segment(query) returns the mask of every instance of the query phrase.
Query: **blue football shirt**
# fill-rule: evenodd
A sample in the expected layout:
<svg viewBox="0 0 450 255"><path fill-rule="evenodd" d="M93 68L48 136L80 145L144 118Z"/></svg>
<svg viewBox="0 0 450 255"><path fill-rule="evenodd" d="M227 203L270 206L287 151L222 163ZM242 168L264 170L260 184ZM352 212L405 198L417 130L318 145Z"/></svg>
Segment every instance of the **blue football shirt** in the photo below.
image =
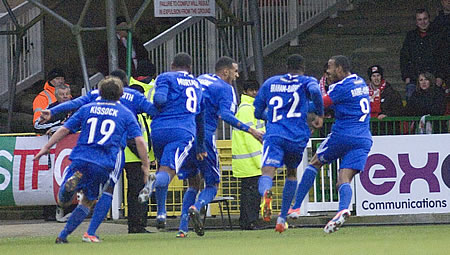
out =
<svg viewBox="0 0 450 255"><path fill-rule="evenodd" d="M370 110L369 89L364 80L355 74L353 74L336 83L329 86L328 94L333 103L331 106L335 113L335 122L332 128L333 133L357 137L364 137L371 138L369 123L370 119Z"/></svg>
<svg viewBox="0 0 450 255"><path fill-rule="evenodd" d="M83 106L72 116L68 119L64 126L72 132L81 131L78 141L69 158L72 160L81 160L89 162L111 170L114 169L118 155L124 148L123 141L127 139L132 139L142 135L141 131L136 119L129 116L134 114L129 109L118 102L100 100Z"/></svg>
<svg viewBox="0 0 450 255"><path fill-rule="evenodd" d="M237 109L237 99L236 94L232 86L223 80L218 76L214 74L203 74L197 78L203 88L204 117L205 121L205 134L213 134L216 130L219 117L226 122L236 128L247 131L250 127L241 122L234 116Z"/></svg>
<svg viewBox="0 0 450 255"><path fill-rule="evenodd" d="M321 102L320 92L317 80L314 77L286 74L274 76L265 81L258 93L254 101L255 111L255 117L260 118L265 117L267 121L265 137L276 136L297 142L301 141L306 142L311 134L306 120L309 107L309 100L313 99L312 94L315 94L315 100ZM323 106L319 106L322 112L323 112Z"/></svg>
<svg viewBox="0 0 450 255"><path fill-rule="evenodd" d="M200 105L202 97L202 91L199 82L192 76L186 72L178 71L176 72L169 72L163 73L157 77L155 84L155 92L153 102L160 112L153 119L151 126L152 130L173 128L177 128L186 130L195 137L196 131L195 117L200 111ZM165 99L160 102L160 98Z"/></svg>

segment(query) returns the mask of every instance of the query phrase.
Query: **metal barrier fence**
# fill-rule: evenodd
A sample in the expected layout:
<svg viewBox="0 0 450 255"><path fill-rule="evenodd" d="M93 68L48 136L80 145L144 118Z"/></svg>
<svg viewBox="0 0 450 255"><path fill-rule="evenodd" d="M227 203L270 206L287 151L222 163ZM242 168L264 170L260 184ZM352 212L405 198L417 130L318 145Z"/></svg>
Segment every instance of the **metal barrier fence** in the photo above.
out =
<svg viewBox="0 0 450 255"><path fill-rule="evenodd" d="M422 117L387 117L380 120L376 118L371 118L370 122L372 135L396 135L419 134L435 134L450 133L450 116L429 116L427 115ZM324 125L321 129L314 132L312 136L316 138L322 137L326 137L331 131L332 124L334 123L334 119L324 119Z"/></svg>

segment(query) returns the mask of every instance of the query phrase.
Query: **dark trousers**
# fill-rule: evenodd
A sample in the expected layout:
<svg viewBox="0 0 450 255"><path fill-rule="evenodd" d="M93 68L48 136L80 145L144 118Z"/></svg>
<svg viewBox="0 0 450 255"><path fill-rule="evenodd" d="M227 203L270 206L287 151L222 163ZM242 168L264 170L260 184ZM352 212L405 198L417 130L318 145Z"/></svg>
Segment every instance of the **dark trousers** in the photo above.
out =
<svg viewBox="0 0 450 255"><path fill-rule="evenodd" d="M251 227L251 225L255 225L257 221L259 216L260 204L261 197L258 191L258 181L260 176L253 176L255 177L240 178L241 182L240 197L240 218L239 220L241 229L247 229Z"/></svg>
<svg viewBox="0 0 450 255"><path fill-rule="evenodd" d="M131 163L126 163L125 165L126 175L128 183L127 199L128 207L128 231L132 233L133 232L142 232L147 225L148 203L142 204L138 202L138 196L140 191L144 186L143 174L141 168L141 162L133 162Z"/></svg>

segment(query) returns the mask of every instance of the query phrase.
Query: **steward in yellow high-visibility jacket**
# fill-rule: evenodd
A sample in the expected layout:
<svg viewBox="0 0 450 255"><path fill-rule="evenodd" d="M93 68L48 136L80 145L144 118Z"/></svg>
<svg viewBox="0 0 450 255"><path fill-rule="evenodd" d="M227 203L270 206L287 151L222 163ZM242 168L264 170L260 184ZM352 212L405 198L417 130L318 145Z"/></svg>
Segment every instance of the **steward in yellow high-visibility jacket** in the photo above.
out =
<svg viewBox="0 0 450 255"><path fill-rule="evenodd" d="M132 77L130 78L129 87L134 88L142 92L147 98L147 100L151 101L154 93L154 89L155 81L153 78L148 84L135 79ZM150 126L151 120L146 113L142 113L137 115L138 119L138 123L141 125L141 129L144 138L146 142L151 142L150 133L151 131ZM125 163L134 162L139 162L141 161L137 155L130 150L130 148L126 147L125 152ZM152 148L149 151L149 161L155 161L154 154ZM142 90L137 87L135 86L141 86ZM151 146L151 144L148 145Z"/></svg>
<svg viewBox="0 0 450 255"><path fill-rule="evenodd" d="M237 129L233 129L232 136L232 162L233 176L239 178L257 176L261 175L261 166L262 144L254 138L251 134ZM253 104L254 98L243 94L241 97L241 103L239 106L236 117L245 124L253 128L264 131L265 129L264 121L256 119L254 116L254 108Z"/></svg>
<svg viewBox="0 0 450 255"><path fill-rule="evenodd" d="M250 134L233 128L232 137L232 168L233 176L237 178L241 181L240 198L240 218L239 220L241 229L246 229L248 230L255 229L259 214L260 196L258 190L258 180L261 175L262 144ZM244 94L241 97L241 101L236 116L240 121L253 128L261 131L265 131L265 125L264 121L256 119L254 116L255 109L253 105L254 99L257 93L259 85L256 81L247 81L243 83Z"/></svg>
<svg viewBox="0 0 450 255"><path fill-rule="evenodd" d="M147 224L148 204L144 203L144 204L139 203L138 198L139 192L144 186L144 176L141 170L141 161L136 152L135 145L131 142L127 141L127 146L125 150L125 166L127 181L127 194L128 216L128 233L144 233L148 232L145 228ZM153 88L155 83L150 77L140 77L136 79L130 78L129 84L130 88L136 89L144 94L149 99L152 95ZM140 125L144 139L148 142L149 148L151 147L150 124L151 121L145 112L137 115L138 121ZM149 149L149 158L151 162L155 160L153 150ZM149 78L147 79L143 79L139 80L139 78Z"/></svg>

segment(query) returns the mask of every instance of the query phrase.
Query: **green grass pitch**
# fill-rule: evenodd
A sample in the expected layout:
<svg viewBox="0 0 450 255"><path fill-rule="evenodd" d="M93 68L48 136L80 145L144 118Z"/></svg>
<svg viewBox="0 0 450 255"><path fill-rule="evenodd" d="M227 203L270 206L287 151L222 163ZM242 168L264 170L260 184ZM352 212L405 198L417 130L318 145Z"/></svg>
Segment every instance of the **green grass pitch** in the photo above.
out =
<svg viewBox="0 0 450 255"><path fill-rule="evenodd" d="M450 254L450 225L420 225L416 226L406 226L344 227L334 234L326 234L319 228L293 228L279 235L272 229L253 231L206 231L205 236L199 237L191 231L186 239L175 239L175 232L165 232L149 234L121 235L101 235L103 242L94 244L81 242L81 236L74 235L69 237L69 244L54 245L55 236L23 238L6 238L0 239L0 254L34 254L75 254L79 255L92 254L98 255L105 254L137 255L142 254L190 254L194 255L205 254L211 255L222 254L255 254L259 255L280 254L365 254Z"/></svg>

